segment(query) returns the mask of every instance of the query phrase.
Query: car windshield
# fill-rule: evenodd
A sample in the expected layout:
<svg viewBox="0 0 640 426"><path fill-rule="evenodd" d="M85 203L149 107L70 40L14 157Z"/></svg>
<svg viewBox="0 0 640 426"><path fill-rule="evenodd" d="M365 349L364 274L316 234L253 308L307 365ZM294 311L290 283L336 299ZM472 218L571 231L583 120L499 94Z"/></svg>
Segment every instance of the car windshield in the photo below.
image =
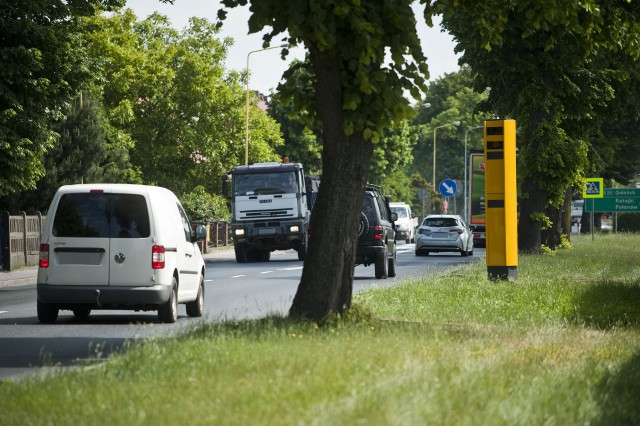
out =
<svg viewBox="0 0 640 426"><path fill-rule="evenodd" d="M423 225L425 226L434 227L454 227L458 225L455 219L451 218L426 218Z"/></svg>
<svg viewBox="0 0 640 426"><path fill-rule="evenodd" d="M235 195L256 195L271 194L294 193L298 193L298 185L295 172L272 172L270 173L242 174L235 175L233 182Z"/></svg>
<svg viewBox="0 0 640 426"><path fill-rule="evenodd" d="M145 238L150 236L149 216L145 199L142 195L130 194L76 193L70 193L62 196L59 203L54 220L53 229L53 235L59 237L92 238Z"/></svg>

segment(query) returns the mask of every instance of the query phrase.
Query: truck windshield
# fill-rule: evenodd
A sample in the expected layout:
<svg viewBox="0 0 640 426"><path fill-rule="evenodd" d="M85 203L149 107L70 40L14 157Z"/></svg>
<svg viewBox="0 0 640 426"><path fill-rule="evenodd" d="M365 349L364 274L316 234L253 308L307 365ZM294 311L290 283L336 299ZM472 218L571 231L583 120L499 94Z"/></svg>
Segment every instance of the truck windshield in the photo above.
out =
<svg viewBox="0 0 640 426"><path fill-rule="evenodd" d="M235 175L233 181L235 195L257 195L272 194L297 193L299 188L295 172L273 172L269 173L243 174Z"/></svg>
<svg viewBox="0 0 640 426"><path fill-rule="evenodd" d="M409 218L407 211L407 209L403 207L390 207L392 213L396 213L398 218L399 219Z"/></svg>

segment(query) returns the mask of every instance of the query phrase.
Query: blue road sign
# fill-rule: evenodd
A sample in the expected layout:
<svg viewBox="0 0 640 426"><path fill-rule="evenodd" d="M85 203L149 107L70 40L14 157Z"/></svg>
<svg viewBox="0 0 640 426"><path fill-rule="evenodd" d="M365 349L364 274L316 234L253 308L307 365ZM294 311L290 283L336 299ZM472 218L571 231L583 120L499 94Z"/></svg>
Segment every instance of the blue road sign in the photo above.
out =
<svg viewBox="0 0 640 426"><path fill-rule="evenodd" d="M439 188L440 194L447 197L454 196L456 193L457 189L457 185L454 179L445 179L440 183Z"/></svg>

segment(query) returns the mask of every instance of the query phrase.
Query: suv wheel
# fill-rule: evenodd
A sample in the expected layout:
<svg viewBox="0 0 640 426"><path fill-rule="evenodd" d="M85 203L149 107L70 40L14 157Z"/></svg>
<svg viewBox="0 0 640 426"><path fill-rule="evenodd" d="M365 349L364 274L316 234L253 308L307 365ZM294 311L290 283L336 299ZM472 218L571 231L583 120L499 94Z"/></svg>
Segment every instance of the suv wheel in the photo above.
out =
<svg viewBox="0 0 640 426"><path fill-rule="evenodd" d="M393 256L389 256L388 263L388 277L395 277L396 275L397 253L394 246L394 249Z"/></svg>
<svg viewBox="0 0 640 426"><path fill-rule="evenodd" d="M388 265L389 259L388 253L385 246L385 251L376 253L375 264L375 278L379 279L388 278Z"/></svg>

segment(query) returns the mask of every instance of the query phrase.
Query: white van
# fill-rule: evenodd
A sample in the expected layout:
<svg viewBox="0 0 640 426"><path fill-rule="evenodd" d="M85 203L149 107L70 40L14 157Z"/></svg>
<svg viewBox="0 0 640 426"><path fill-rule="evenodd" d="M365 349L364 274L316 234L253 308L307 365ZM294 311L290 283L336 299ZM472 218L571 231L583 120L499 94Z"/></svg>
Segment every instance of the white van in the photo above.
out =
<svg viewBox="0 0 640 426"><path fill-rule="evenodd" d="M418 226L418 220L415 214L411 212L411 208L407 203L401 202L396 202L394 203L390 203L390 209L392 213L396 213L398 218L395 222L396 228L396 239L400 240L404 239L407 244L415 242L415 233Z"/></svg>
<svg viewBox="0 0 640 426"><path fill-rule="evenodd" d="M196 241L205 239L205 227L199 224L193 232L189 221L177 197L168 189L153 186L118 184L85 184L64 186L57 191L51 202L41 240L37 287L37 316L42 323L54 323L57 319L59 310L71 310L76 317L85 318L95 309L158 310L160 321L170 323L177 321L178 303L186 303L187 315L194 317L202 316L204 309L204 261Z"/></svg>

